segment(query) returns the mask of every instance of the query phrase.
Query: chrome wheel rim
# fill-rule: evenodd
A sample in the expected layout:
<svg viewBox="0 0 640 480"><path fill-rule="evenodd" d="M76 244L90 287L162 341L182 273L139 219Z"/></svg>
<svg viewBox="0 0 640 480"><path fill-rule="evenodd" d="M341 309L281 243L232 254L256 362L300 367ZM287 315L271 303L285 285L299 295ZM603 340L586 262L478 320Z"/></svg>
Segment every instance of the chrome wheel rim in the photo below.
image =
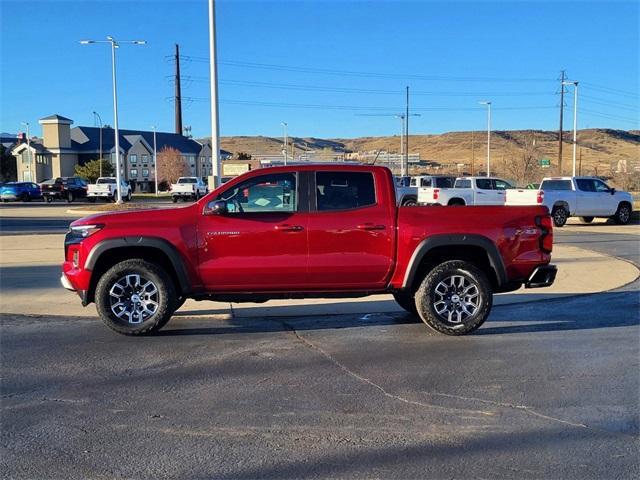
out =
<svg viewBox="0 0 640 480"><path fill-rule="evenodd" d="M434 289L433 302L432 304L435 311L442 319L449 323L456 324L462 324L467 320L478 312L482 302L478 285L473 281L467 277L462 275L451 275L439 282Z"/></svg>
<svg viewBox="0 0 640 480"><path fill-rule="evenodd" d="M145 278L138 274L129 274L122 277L115 282L109 291L110 307L113 314L119 319L129 324L140 324L155 314L159 307L159 292L157 287L154 282Z"/></svg>
<svg viewBox="0 0 640 480"><path fill-rule="evenodd" d="M556 210L555 214L555 218L557 223L563 223L565 220L566 222L566 213L564 209L563 208L559 208L561 209Z"/></svg>

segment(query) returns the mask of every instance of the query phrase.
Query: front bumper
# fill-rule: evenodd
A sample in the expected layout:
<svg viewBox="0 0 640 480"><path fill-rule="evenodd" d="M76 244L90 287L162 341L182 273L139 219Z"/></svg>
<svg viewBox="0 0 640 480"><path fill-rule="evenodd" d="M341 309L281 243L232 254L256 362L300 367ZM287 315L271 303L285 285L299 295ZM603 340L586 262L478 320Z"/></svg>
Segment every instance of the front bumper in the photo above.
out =
<svg viewBox="0 0 640 480"><path fill-rule="evenodd" d="M60 277L60 281L62 285L66 290L71 291L77 293L81 300L82 305L86 307L89 303L88 295L87 294L87 290L76 289L68 278L64 272Z"/></svg>
<svg viewBox="0 0 640 480"><path fill-rule="evenodd" d="M547 264L536 268L525 283L525 288L539 288L551 286L554 283L557 272L557 267L551 264Z"/></svg>

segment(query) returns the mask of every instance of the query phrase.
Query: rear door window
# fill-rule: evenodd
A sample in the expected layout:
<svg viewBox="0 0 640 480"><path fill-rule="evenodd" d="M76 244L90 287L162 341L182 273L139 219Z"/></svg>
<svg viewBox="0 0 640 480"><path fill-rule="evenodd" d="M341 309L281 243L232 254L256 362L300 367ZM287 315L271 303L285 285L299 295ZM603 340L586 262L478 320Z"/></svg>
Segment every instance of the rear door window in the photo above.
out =
<svg viewBox="0 0 640 480"><path fill-rule="evenodd" d="M494 185L493 180L489 179L476 179L476 185L478 189L485 190L492 190L494 189Z"/></svg>
<svg viewBox="0 0 640 480"><path fill-rule="evenodd" d="M435 186L439 188L452 188L454 184L455 180L453 177L436 177L434 180Z"/></svg>
<svg viewBox="0 0 640 480"><path fill-rule="evenodd" d="M342 210L359 208L376 204L376 200L374 179L372 173L368 172L316 172L316 199L318 211Z"/></svg>
<svg viewBox="0 0 640 480"><path fill-rule="evenodd" d="M513 186L509 183L503 180L499 179L495 179L495 189L500 190L504 190L513 188Z"/></svg>
<svg viewBox="0 0 640 480"><path fill-rule="evenodd" d="M423 187L431 187L432 185L432 179L430 178L422 178L421 181L420 186Z"/></svg>
<svg viewBox="0 0 640 480"><path fill-rule="evenodd" d="M541 190L555 191L559 191L572 190L571 184L571 180L544 180L541 186Z"/></svg>
<svg viewBox="0 0 640 480"><path fill-rule="evenodd" d="M469 179L459 179L455 181L454 187L456 188L467 189L471 188L471 180Z"/></svg>

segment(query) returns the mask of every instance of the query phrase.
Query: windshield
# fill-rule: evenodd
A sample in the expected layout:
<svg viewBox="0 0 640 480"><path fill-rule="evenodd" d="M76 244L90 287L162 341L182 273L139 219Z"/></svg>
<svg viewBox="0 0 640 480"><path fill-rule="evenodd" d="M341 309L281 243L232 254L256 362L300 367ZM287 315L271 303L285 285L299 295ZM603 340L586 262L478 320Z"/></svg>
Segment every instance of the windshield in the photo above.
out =
<svg viewBox="0 0 640 480"><path fill-rule="evenodd" d="M197 183L197 179L193 178L180 178L177 183L180 184L193 184Z"/></svg>

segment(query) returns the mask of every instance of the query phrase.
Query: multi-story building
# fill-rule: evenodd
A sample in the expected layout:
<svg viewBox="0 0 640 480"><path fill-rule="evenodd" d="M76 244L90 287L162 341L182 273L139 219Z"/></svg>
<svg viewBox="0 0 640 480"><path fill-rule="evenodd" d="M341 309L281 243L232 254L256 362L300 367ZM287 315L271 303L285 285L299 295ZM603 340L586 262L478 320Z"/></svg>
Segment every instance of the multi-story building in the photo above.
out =
<svg viewBox="0 0 640 480"><path fill-rule="evenodd" d="M40 182L44 179L74 175L76 165L100 158L109 159L115 164L115 131L109 127L71 127L73 120L57 115L52 115L38 120L42 127L42 139L35 139L28 145L26 141L21 141L11 150L17 161L17 176L19 180ZM119 129L119 145L122 162L121 173L125 179L134 185L138 191L149 191L155 182L154 143L154 131L147 131ZM210 143L201 143L179 134L157 131L155 137L157 154L166 148L176 149L185 161L192 176L206 177L212 174L212 159ZM229 152L221 150L221 158L226 159L232 157ZM35 163L35 175L31 172Z"/></svg>

